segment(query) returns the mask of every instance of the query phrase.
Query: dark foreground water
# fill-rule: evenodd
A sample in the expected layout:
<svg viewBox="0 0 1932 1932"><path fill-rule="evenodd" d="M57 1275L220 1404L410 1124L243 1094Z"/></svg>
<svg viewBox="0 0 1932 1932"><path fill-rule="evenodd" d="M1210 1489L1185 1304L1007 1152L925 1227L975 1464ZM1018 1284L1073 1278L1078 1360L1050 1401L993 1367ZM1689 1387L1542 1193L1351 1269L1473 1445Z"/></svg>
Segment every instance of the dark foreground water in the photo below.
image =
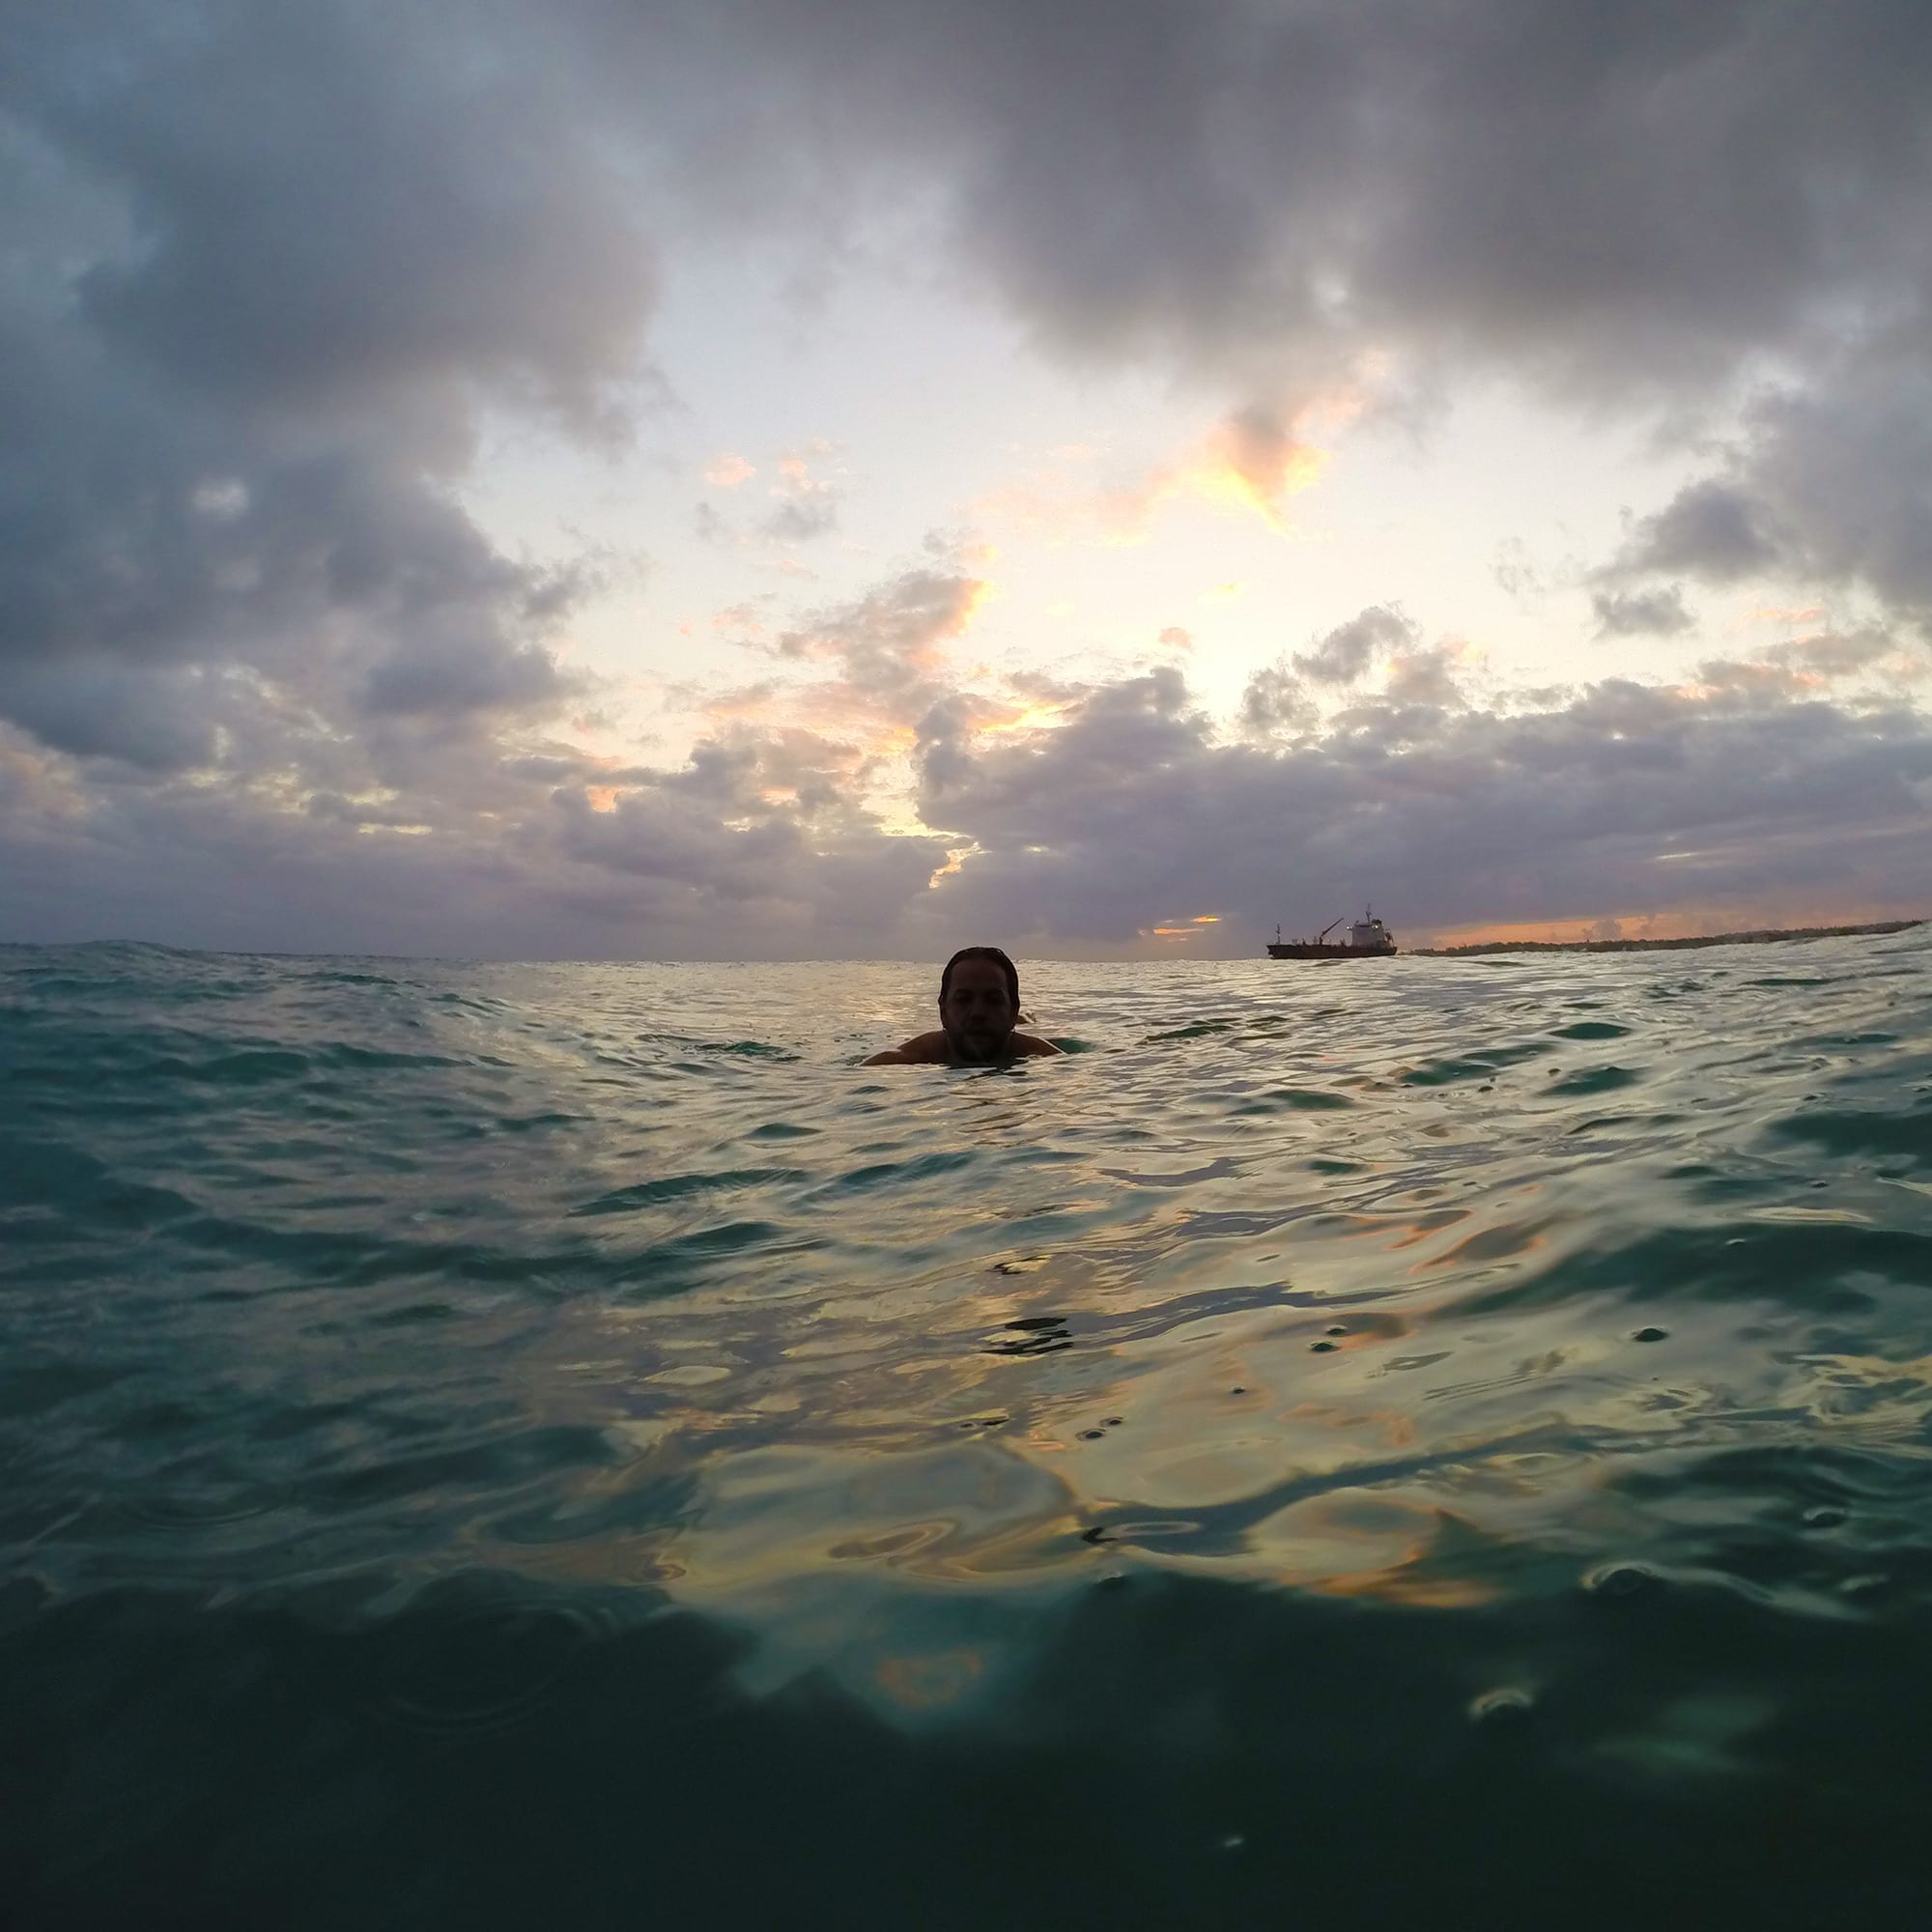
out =
<svg viewBox="0 0 1932 1932"><path fill-rule="evenodd" d="M1028 1005L1075 1056L1001 1074L857 1066L863 1052L926 1021L929 967L462 967L199 955L141 948L0 949L0 1919L17 1927L873 1926L1834 1925L1876 1911L1926 1924L1932 1882L1932 940L1894 937L1668 954L1037 970Z"/></svg>

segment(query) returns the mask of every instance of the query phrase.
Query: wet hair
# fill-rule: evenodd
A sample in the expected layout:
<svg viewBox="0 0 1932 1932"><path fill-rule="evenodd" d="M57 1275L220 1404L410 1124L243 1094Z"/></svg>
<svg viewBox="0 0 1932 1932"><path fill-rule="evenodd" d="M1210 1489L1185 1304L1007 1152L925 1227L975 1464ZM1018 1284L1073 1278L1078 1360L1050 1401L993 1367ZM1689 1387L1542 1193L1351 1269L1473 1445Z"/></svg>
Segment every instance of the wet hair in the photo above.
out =
<svg viewBox="0 0 1932 1932"><path fill-rule="evenodd" d="M999 948L987 946L971 946L958 950L943 968L939 996L942 1006L946 998L954 968L963 962L977 960L990 961L1000 966L1006 980L1011 1009L1017 1020L1020 1009L1019 984L1016 968L1007 953Z"/></svg>

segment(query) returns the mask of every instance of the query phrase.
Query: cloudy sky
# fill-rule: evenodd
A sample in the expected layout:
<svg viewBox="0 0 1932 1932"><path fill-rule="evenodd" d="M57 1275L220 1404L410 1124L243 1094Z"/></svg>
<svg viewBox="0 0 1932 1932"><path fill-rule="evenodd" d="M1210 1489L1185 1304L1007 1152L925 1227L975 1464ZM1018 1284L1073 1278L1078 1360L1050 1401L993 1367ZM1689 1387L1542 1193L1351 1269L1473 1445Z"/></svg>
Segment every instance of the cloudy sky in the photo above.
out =
<svg viewBox="0 0 1932 1932"><path fill-rule="evenodd" d="M1038 956L1238 955L1373 901L1405 940L1669 933L1932 912L1932 11L1920 0L11 0L0 21L0 938L537 957L926 957L985 939Z"/></svg>

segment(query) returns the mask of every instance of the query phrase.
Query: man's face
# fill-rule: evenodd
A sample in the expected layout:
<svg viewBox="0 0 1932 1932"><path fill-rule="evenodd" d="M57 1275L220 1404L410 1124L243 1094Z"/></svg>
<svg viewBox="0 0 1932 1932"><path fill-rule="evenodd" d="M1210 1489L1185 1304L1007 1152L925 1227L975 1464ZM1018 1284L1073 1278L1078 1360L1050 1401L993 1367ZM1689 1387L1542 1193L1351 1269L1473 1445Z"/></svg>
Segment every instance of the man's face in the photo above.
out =
<svg viewBox="0 0 1932 1932"><path fill-rule="evenodd" d="M957 1061L987 1062L1003 1056L1017 1021L1003 970L991 960L970 959L956 964L940 1006L941 1023Z"/></svg>

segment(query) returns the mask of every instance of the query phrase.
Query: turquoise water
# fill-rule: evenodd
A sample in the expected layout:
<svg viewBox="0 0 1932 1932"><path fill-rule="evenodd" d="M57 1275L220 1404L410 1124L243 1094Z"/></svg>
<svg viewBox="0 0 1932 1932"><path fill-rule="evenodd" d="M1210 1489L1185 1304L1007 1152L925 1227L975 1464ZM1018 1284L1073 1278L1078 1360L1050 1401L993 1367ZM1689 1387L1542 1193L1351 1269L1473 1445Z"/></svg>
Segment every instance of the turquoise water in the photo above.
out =
<svg viewBox="0 0 1932 1932"><path fill-rule="evenodd" d="M0 949L0 1921L21 1926L975 1925L1611 1924L1695 1908L1714 1923L1827 1923L1871 1909L1924 1915L1932 1579L1932 940L1896 937L1620 956L1026 968L1027 1007L1070 1057L996 1072L858 1066L864 1053L929 1022L931 966L492 966L203 955L145 948Z"/></svg>

